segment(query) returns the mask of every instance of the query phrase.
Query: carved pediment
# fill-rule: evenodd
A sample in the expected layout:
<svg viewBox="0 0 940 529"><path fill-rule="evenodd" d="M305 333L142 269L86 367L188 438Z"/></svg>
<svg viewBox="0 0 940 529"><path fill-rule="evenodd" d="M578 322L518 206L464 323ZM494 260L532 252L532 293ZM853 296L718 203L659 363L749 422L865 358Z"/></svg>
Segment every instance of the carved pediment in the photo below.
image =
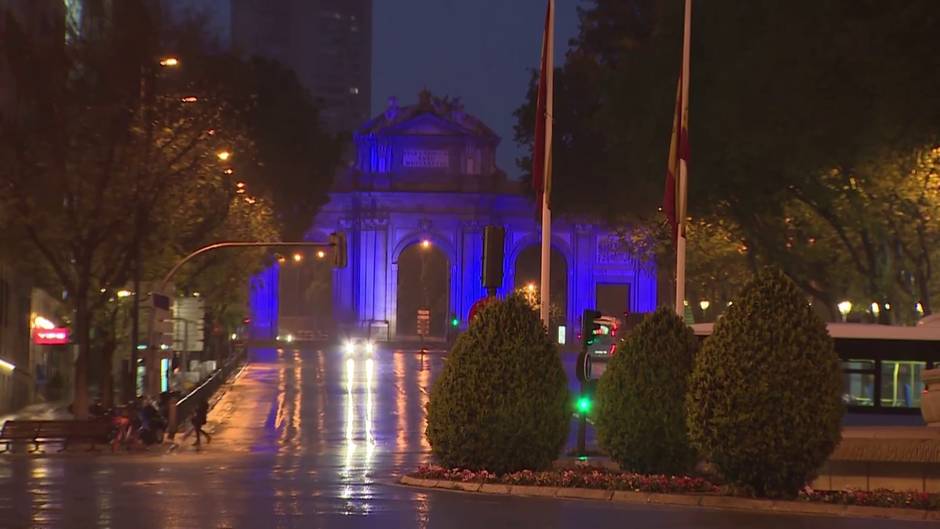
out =
<svg viewBox="0 0 940 529"><path fill-rule="evenodd" d="M409 135L424 135L445 136L472 135L473 132L464 128L457 124L431 114L423 114L399 124L392 128L389 132L394 134Z"/></svg>
<svg viewBox="0 0 940 529"><path fill-rule="evenodd" d="M487 142L495 146L501 141L498 136L480 120L465 111L463 104L459 98L435 97L424 90L419 96L419 103L409 106L400 106L396 97L389 98L389 104L385 111L364 124L353 134L357 139L387 136L413 135L430 136L466 136Z"/></svg>

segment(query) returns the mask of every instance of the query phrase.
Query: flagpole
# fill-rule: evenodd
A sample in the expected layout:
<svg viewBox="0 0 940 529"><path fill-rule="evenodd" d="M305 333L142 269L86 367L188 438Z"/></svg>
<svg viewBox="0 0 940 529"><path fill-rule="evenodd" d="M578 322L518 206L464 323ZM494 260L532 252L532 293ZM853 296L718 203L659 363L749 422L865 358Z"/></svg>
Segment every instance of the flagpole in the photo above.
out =
<svg viewBox="0 0 940 529"><path fill-rule="evenodd" d="M679 169L678 194L676 202L677 243L676 248L676 303L675 307L677 315L684 316L685 312L686 253L686 237L685 226L686 222L687 184L687 153L682 153L683 148L680 144ZM685 0L685 7L681 80L681 104L679 125L680 135L684 125L688 122L689 81L690 77L690 54L691 14L692 0Z"/></svg>
<svg viewBox="0 0 940 529"><path fill-rule="evenodd" d="M551 214L549 206L551 187L550 181L551 171L552 132L553 116L553 79L554 75L553 56L554 26L555 4L554 0L549 0L549 17L545 48L546 54L545 60L546 90L546 114L539 119L545 119L545 142L543 172L542 178L543 186L541 210L542 209L541 221L542 225L541 242L540 297L540 316L543 323L550 331L550 268L551 246Z"/></svg>

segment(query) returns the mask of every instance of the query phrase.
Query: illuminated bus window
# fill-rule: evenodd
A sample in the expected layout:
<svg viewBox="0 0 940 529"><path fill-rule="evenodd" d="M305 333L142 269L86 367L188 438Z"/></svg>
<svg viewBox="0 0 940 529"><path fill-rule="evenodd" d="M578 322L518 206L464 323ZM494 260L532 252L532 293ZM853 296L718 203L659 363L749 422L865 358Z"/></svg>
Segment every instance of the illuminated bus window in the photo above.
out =
<svg viewBox="0 0 940 529"><path fill-rule="evenodd" d="M842 362L843 376L843 402L850 406L874 406L875 372L875 361L870 359L853 359Z"/></svg>
<svg viewBox="0 0 940 529"><path fill-rule="evenodd" d="M920 395L924 388L921 376L926 366L926 362L908 361L881 360L881 407L919 408L920 404Z"/></svg>

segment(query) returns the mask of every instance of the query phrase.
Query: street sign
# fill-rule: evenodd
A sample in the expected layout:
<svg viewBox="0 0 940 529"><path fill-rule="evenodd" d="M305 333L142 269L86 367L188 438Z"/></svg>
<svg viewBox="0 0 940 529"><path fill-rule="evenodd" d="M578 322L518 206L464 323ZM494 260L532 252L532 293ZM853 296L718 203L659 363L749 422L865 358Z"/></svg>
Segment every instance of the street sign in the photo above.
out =
<svg viewBox="0 0 940 529"><path fill-rule="evenodd" d="M420 336L426 336L430 334L430 313L429 309L418 309L417 314L417 334Z"/></svg>
<svg viewBox="0 0 940 529"><path fill-rule="evenodd" d="M487 305L491 303L496 301L496 296L489 296L480 299L473 304L470 309L468 318L468 322L472 322L476 315Z"/></svg>

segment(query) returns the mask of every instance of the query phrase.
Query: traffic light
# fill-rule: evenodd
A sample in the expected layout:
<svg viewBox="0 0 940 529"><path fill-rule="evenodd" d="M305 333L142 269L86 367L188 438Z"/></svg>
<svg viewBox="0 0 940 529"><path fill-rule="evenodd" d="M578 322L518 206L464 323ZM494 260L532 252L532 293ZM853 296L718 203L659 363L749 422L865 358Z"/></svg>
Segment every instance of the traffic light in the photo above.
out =
<svg viewBox="0 0 940 529"><path fill-rule="evenodd" d="M459 325L460 321L456 316L452 316L451 321L451 325L452 327L457 328Z"/></svg>
<svg viewBox="0 0 940 529"><path fill-rule="evenodd" d="M334 232L330 234L329 242L333 251L333 266L336 268L345 268L347 265L347 247L345 234L341 232Z"/></svg>
<svg viewBox="0 0 940 529"><path fill-rule="evenodd" d="M601 317L601 313L598 311L590 309L585 309L582 318L582 328L581 337L585 348L591 345L595 342L597 334L598 334L602 325L594 321Z"/></svg>
<svg viewBox="0 0 940 529"><path fill-rule="evenodd" d="M589 414L592 407L592 400L589 394L583 394L576 400L576 411L581 415L585 415Z"/></svg>

